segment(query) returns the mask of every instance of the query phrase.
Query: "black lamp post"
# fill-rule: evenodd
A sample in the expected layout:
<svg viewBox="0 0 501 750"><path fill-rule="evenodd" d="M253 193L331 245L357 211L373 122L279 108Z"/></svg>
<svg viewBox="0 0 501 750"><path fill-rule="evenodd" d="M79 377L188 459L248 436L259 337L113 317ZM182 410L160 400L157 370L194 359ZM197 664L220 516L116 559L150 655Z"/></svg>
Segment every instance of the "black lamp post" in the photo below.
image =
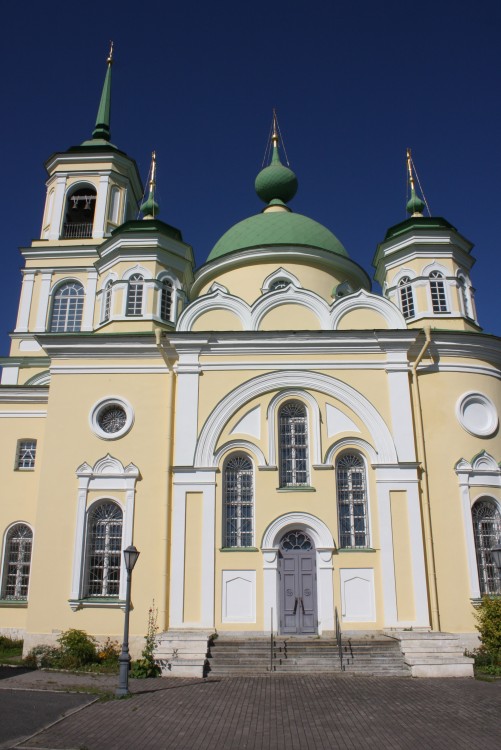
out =
<svg viewBox="0 0 501 750"><path fill-rule="evenodd" d="M122 648L119 658L119 681L115 696L120 697L130 694L128 686L130 664L129 643L129 625L131 582L131 575L140 553L135 546L128 546L123 552L127 574L126 597L124 632Z"/></svg>

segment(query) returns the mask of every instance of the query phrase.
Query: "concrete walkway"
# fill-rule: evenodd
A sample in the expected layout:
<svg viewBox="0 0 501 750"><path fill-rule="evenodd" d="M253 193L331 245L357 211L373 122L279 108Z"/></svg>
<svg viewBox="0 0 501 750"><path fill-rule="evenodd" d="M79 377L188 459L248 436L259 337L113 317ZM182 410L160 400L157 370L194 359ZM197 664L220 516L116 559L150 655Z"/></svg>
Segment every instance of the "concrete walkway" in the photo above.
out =
<svg viewBox="0 0 501 750"><path fill-rule="evenodd" d="M179 750L300 750L342 750L389 749L497 750L501 745L501 682L482 682L469 679L436 679L382 678L340 675L332 676L272 675L201 680L176 678L130 681L133 694L130 699L95 702L71 714L16 747L49 750L157 750L168 748ZM117 678L72 675L49 672L35 672L2 680L0 688L12 690L72 690L113 691Z"/></svg>

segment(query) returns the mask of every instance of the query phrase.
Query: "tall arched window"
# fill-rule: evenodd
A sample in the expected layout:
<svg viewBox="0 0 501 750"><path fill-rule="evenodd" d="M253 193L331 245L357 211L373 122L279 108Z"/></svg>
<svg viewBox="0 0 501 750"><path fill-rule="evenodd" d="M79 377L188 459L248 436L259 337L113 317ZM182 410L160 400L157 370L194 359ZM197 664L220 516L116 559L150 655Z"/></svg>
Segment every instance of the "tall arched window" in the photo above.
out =
<svg viewBox="0 0 501 750"><path fill-rule="evenodd" d="M78 189L69 195L67 199L63 228L63 238L68 239L91 238L92 234L96 200L96 190L90 186Z"/></svg>
<svg viewBox="0 0 501 750"><path fill-rule="evenodd" d="M445 286L443 274L438 271L432 271L429 276L430 282L430 288L432 304L432 309L434 313L443 313L448 312L447 299L446 300Z"/></svg>
<svg viewBox="0 0 501 750"><path fill-rule="evenodd" d="M2 598L6 600L21 601L26 601L28 596L33 533L26 524L20 523L12 527L9 531L6 538L2 592Z"/></svg>
<svg viewBox="0 0 501 750"><path fill-rule="evenodd" d="M110 320L111 310L112 288L112 281L109 281L104 288L103 292L102 309L102 315L101 322L107 322Z"/></svg>
<svg viewBox="0 0 501 750"><path fill-rule="evenodd" d="M93 507L89 514L87 530L87 579L85 597L118 597L120 584L120 572L122 552L122 534L123 516L122 511L116 503L109 501L105 501Z"/></svg>
<svg viewBox="0 0 501 750"><path fill-rule="evenodd" d="M339 547L344 548L363 548L369 546L369 536L367 502L367 487L365 465L360 455L348 453L342 456L337 462L336 470L339 534Z"/></svg>
<svg viewBox="0 0 501 750"><path fill-rule="evenodd" d="M225 464L223 472L223 492L224 514L223 545L227 547L253 547L253 539L254 496L253 483L253 466L249 456L238 454L228 458Z"/></svg>
<svg viewBox="0 0 501 750"><path fill-rule="evenodd" d="M84 287L78 282L71 282L61 285L54 294L49 331L54 332L73 332L80 331L81 326L84 302Z"/></svg>
<svg viewBox="0 0 501 750"><path fill-rule="evenodd" d="M413 293L410 277L404 276L399 282L400 305L404 318L409 318L414 317L415 313Z"/></svg>
<svg viewBox="0 0 501 750"><path fill-rule="evenodd" d="M129 278L128 287L126 313L129 316L142 316L143 295L144 281L142 274L135 273Z"/></svg>
<svg viewBox="0 0 501 750"><path fill-rule="evenodd" d="M308 485L308 429L306 408L302 402L294 400L287 402L281 406L278 414L279 432L279 455L280 487L286 487L303 486Z"/></svg>
<svg viewBox="0 0 501 750"><path fill-rule="evenodd" d="M167 278L162 279L160 306L160 316L162 321L170 321L172 313L173 286L171 281Z"/></svg>
<svg viewBox="0 0 501 750"><path fill-rule="evenodd" d="M485 498L475 502L472 508L472 516L480 590L481 594L496 595L501 595L501 574L494 562L491 552L492 548L501 544L501 514L494 500Z"/></svg>

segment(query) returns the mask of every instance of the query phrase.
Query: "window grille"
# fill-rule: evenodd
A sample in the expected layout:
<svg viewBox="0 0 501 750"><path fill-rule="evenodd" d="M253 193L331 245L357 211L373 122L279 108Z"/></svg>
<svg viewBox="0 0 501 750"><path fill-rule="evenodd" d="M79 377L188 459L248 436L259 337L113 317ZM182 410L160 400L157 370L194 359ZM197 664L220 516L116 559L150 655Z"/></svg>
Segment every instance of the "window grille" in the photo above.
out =
<svg viewBox="0 0 501 750"><path fill-rule="evenodd" d="M225 465L223 485L224 499L224 547L251 547L253 543L253 507L254 503L253 480L253 468L251 460L246 455L237 455L229 458Z"/></svg>
<svg viewBox="0 0 501 750"><path fill-rule="evenodd" d="M413 293L410 277L405 276L399 281L400 302L402 311L404 318L408 319L409 318L414 317L415 313Z"/></svg>
<svg viewBox="0 0 501 750"><path fill-rule="evenodd" d="M277 279L270 285L269 290L271 291L275 291L284 289L290 286L291 284L290 280L284 279Z"/></svg>
<svg viewBox="0 0 501 750"><path fill-rule="evenodd" d="M58 288L54 296L50 326L50 332L80 332L83 312L84 298L84 290L82 285L77 282L71 282L63 285Z"/></svg>
<svg viewBox="0 0 501 750"><path fill-rule="evenodd" d="M367 511L366 471L363 460L356 454L346 454L341 457L337 463L337 488L339 535L339 544L341 548L351 547L356 548L369 547L369 537Z"/></svg>
<svg viewBox="0 0 501 750"><path fill-rule="evenodd" d="M308 432L306 407L299 401L289 401L282 406L279 411L280 469L280 487L308 486Z"/></svg>
<svg viewBox="0 0 501 750"><path fill-rule="evenodd" d="M111 310L112 288L112 283L110 280L106 285L104 289L103 312L102 318L102 322L108 322L110 319Z"/></svg>
<svg viewBox="0 0 501 750"><path fill-rule="evenodd" d="M501 595L501 574L494 562L491 552L492 548L501 543L501 514L494 501L485 499L476 502L472 508L472 516L480 590L482 595Z"/></svg>
<svg viewBox="0 0 501 750"><path fill-rule="evenodd" d="M31 440L22 440L18 441L16 463L16 469L32 469L35 467L36 449L37 441L33 439Z"/></svg>
<svg viewBox="0 0 501 750"><path fill-rule="evenodd" d="M300 550L306 551L315 548L309 536L301 530L293 530L284 535L280 543L280 547L283 551Z"/></svg>
<svg viewBox="0 0 501 750"><path fill-rule="evenodd" d="M434 313L443 313L448 312L448 309L445 290L444 277L439 271L432 271L430 274L430 287L432 303L432 308Z"/></svg>
<svg viewBox="0 0 501 750"><path fill-rule="evenodd" d="M126 311L127 316L142 316L143 294L144 280L142 275L138 274L134 274L129 278Z"/></svg>
<svg viewBox="0 0 501 750"><path fill-rule="evenodd" d="M2 593L2 598L7 600L22 601L27 601L31 561L32 543L32 531L26 524L17 524L8 533L6 541L4 577L4 583Z"/></svg>
<svg viewBox="0 0 501 750"><path fill-rule="evenodd" d="M164 278L162 282L161 294L160 309L160 314L161 320L166 321L171 321L172 302L173 288L172 283L168 278Z"/></svg>
<svg viewBox="0 0 501 750"><path fill-rule="evenodd" d="M88 524L88 541L87 545L88 569L86 592L87 597L115 597L119 595L122 544L122 527L123 523L122 510L113 502L104 502L93 509L89 515Z"/></svg>

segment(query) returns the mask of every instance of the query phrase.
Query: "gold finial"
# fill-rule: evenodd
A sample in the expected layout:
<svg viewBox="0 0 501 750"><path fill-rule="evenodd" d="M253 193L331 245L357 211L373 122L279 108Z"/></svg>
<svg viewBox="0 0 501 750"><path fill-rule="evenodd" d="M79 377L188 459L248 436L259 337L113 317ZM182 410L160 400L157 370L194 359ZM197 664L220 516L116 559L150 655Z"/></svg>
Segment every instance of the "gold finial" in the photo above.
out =
<svg viewBox="0 0 501 750"><path fill-rule="evenodd" d="M407 156L407 166L411 191L415 191L414 179L412 167L412 163L411 150L410 148L407 148L406 152Z"/></svg>
<svg viewBox="0 0 501 750"><path fill-rule="evenodd" d="M112 64L113 60L113 49L114 45L113 41L110 40L110 49L109 54L107 58L107 64L110 65Z"/></svg>
<svg viewBox="0 0 501 750"><path fill-rule="evenodd" d="M150 191L154 191L153 190L156 184L155 182L156 172L156 152L154 151L153 150L152 155L151 173L150 184Z"/></svg>
<svg viewBox="0 0 501 750"><path fill-rule="evenodd" d="M272 134L271 139L273 146L277 146L279 141L278 128L278 122L277 117L276 110L277 109L273 108L273 115Z"/></svg>

